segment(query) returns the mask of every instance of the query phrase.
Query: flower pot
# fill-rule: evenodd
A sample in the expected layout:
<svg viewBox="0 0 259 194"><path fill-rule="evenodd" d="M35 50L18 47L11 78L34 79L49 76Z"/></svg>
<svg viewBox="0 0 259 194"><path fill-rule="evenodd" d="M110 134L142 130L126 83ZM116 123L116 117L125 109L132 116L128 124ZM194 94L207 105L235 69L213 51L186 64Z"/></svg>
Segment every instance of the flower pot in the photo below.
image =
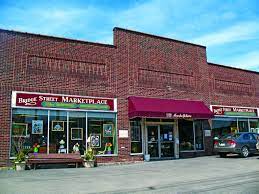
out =
<svg viewBox="0 0 259 194"><path fill-rule="evenodd" d="M106 151L106 154L112 154L112 152L113 151L110 150Z"/></svg>
<svg viewBox="0 0 259 194"><path fill-rule="evenodd" d="M93 168L95 163L95 161L93 160L84 160L84 167L87 168Z"/></svg>
<svg viewBox="0 0 259 194"><path fill-rule="evenodd" d="M150 161L150 154L146 154L145 156L144 154L144 160L146 161Z"/></svg>
<svg viewBox="0 0 259 194"><path fill-rule="evenodd" d="M15 162L16 171L21 171L25 170L25 164L26 166L25 162Z"/></svg>

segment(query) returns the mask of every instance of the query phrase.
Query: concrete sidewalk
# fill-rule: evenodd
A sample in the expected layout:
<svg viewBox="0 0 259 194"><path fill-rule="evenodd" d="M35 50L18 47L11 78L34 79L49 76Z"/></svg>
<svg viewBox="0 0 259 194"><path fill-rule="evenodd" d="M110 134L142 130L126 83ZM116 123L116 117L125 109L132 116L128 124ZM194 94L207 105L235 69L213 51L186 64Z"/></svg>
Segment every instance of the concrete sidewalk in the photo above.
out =
<svg viewBox="0 0 259 194"><path fill-rule="evenodd" d="M196 158L150 162L126 165L114 166L103 166L91 169L80 168L48 169L31 170L22 172L8 171L4 171L0 172L0 193L24 193L28 194L37 193L37 194L46 193L56 194L61 193L67 193L71 194L80 193L171 193L208 192L227 191L235 193L235 186L239 187L243 184L247 185L236 190L242 193L242 188L251 193L259 192L259 156L244 158L233 157L225 158L220 158L217 156L211 156L209 157L200 157Z"/></svg>

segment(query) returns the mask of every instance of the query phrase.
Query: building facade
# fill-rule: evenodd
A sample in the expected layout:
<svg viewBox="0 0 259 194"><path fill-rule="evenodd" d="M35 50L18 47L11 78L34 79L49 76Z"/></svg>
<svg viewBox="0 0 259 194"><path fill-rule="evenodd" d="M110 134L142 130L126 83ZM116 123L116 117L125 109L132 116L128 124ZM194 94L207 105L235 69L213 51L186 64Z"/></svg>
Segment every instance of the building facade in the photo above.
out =
<svg viewBox="0 0 259 194"><path fill-rule="evenodd" d="M94 149L99 163L130 162L143 161L144 157L154 159L167 159L210 155L213 151L213 138L232 132L243 131L252 131L259 132L258 110L259 106L259 73L224 66L207 62L206 53L206 47L171 39L114 27L114 44L110 45L62 38L39 35L5 30L0 30L0 113L1 117L0 126L0 165L7 165L14 156L19 148L31 149L37 144L41 153L58 153L63 154L73 152L76 144L80 145L80 152L90 147Z"/></svg>

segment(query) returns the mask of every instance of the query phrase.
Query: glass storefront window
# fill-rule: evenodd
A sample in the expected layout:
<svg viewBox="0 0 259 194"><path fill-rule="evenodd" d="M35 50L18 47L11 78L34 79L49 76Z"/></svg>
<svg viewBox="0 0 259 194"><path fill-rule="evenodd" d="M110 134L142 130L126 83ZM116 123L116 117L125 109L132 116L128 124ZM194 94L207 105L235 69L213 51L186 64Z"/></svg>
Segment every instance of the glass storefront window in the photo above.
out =
<svg viewBox="0 0 259 194"><path fill-rule="evenodd" d="M201 120L196 120L195 122L194 120L195 132L195 149L198 150L204 150L203 139L203 121Z"/></svg>
<svg viewBox="0 0 259 194"><path fill-rule="evenodd" d="M85 144L86 146L86 113L84 112L69 112L69 153L74 153L79 152L82 156L84 153L85 148L86 150Z"/></svg>
<svg viewBox="0 0 259 194"><path fill-rule="evenodd" d="M142 136L141 125L141 121L140 119L138 120L132 120L130 121L131 137L131 153L142 153Z"/></svg>
<svg viewBox="0 0 259 194"><path fill-rule="evenodd" d="M34 146L35 148L37 145L38 149L38 152L43 153L47 153L47 141L48 119L48 111L42 110L19 109L13 109L12 122L12 126L11 149L11 157L15 156L19 150L23 149L32 150Z"/></svg>
<svg viewBox="0 0 259 194"><path fill-rule="evenodd" d="M250 125L250 132L258 133L259 135L259 120L257 119L249 119Z"/></svg>
<svg viewBox="0 0 259 194"><path fill-rule="evenodd" d="M193 121L189 120L181 119L178 120L179 135L180 147L180 151L189 150L194 150L194 140L193 125Z"/></svg>
<svg viewBox="0 0 259 194"><path fill-rule="evenodd" d="M239 132L249 132L248 121L248 119L239 119L238 117L238 126Z"/></svg>
<svg viewBox="0 0 259 194"><path fill-rule="evenodd" d="M41 110L37 109L13 109L12 122L11 151L10 157L15 156L20 149L28 149L28 152L35 152L34 147L37 146L38 152L41 153L47 153L48 149L50 153L79 153L83 155L86 149L86 145L93 148L96 151L95 154L117 154L117 139L116 118L116 114L112 113L95 113L80 111ZM88 123L86 123L87 116L88 114ZM49 131L49 137L48 134L48 129ZM49 139L49 145L48 142L48 137Z"/></svg>
<svg viewBox="0 0 259 194"><path fill-rule="evenodd" d="M113 114L108 114L110 113L104 114L92 113L88 115L88 140L87 138L88 147L91 147L97 155L110 154L117 154L117 135L116 130L115 115Z"/></svg>
<svg viewBox="0 0 259 194"><path fill-rule="evenodd" d="M49 153L67 153L67 112L65 111L50 111L50 115L49 132L50 136L49 141Z"/></svg>
<svg viewBox="0 0 259 194"><path fill-rule="evenodd" d="M220 119L216 119L212 120L212 128L214 136L214 139L216 139L220 138L225 135L232 133L236 133L238 132L237 123L237 119L235 118L218 118Z"/></svg>

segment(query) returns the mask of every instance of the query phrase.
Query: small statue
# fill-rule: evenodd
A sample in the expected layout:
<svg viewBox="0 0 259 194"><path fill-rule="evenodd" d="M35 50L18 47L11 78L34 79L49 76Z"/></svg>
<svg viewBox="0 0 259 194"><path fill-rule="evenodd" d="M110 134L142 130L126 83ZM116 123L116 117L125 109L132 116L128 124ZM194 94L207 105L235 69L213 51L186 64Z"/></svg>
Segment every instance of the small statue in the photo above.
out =
<svg viewBox="0 0 259 194"><path fill-rule="evenodd" d="M59 149L64 149L65 140L64 142L63 138L59 143L60 145Z"/></svg>
<svg viewBox="0 0 259 194"><path fill-rule="evenodd" d="M75 153L79 153L79 146L80 146L77 142L73 147L73 152Z"/></svg>

